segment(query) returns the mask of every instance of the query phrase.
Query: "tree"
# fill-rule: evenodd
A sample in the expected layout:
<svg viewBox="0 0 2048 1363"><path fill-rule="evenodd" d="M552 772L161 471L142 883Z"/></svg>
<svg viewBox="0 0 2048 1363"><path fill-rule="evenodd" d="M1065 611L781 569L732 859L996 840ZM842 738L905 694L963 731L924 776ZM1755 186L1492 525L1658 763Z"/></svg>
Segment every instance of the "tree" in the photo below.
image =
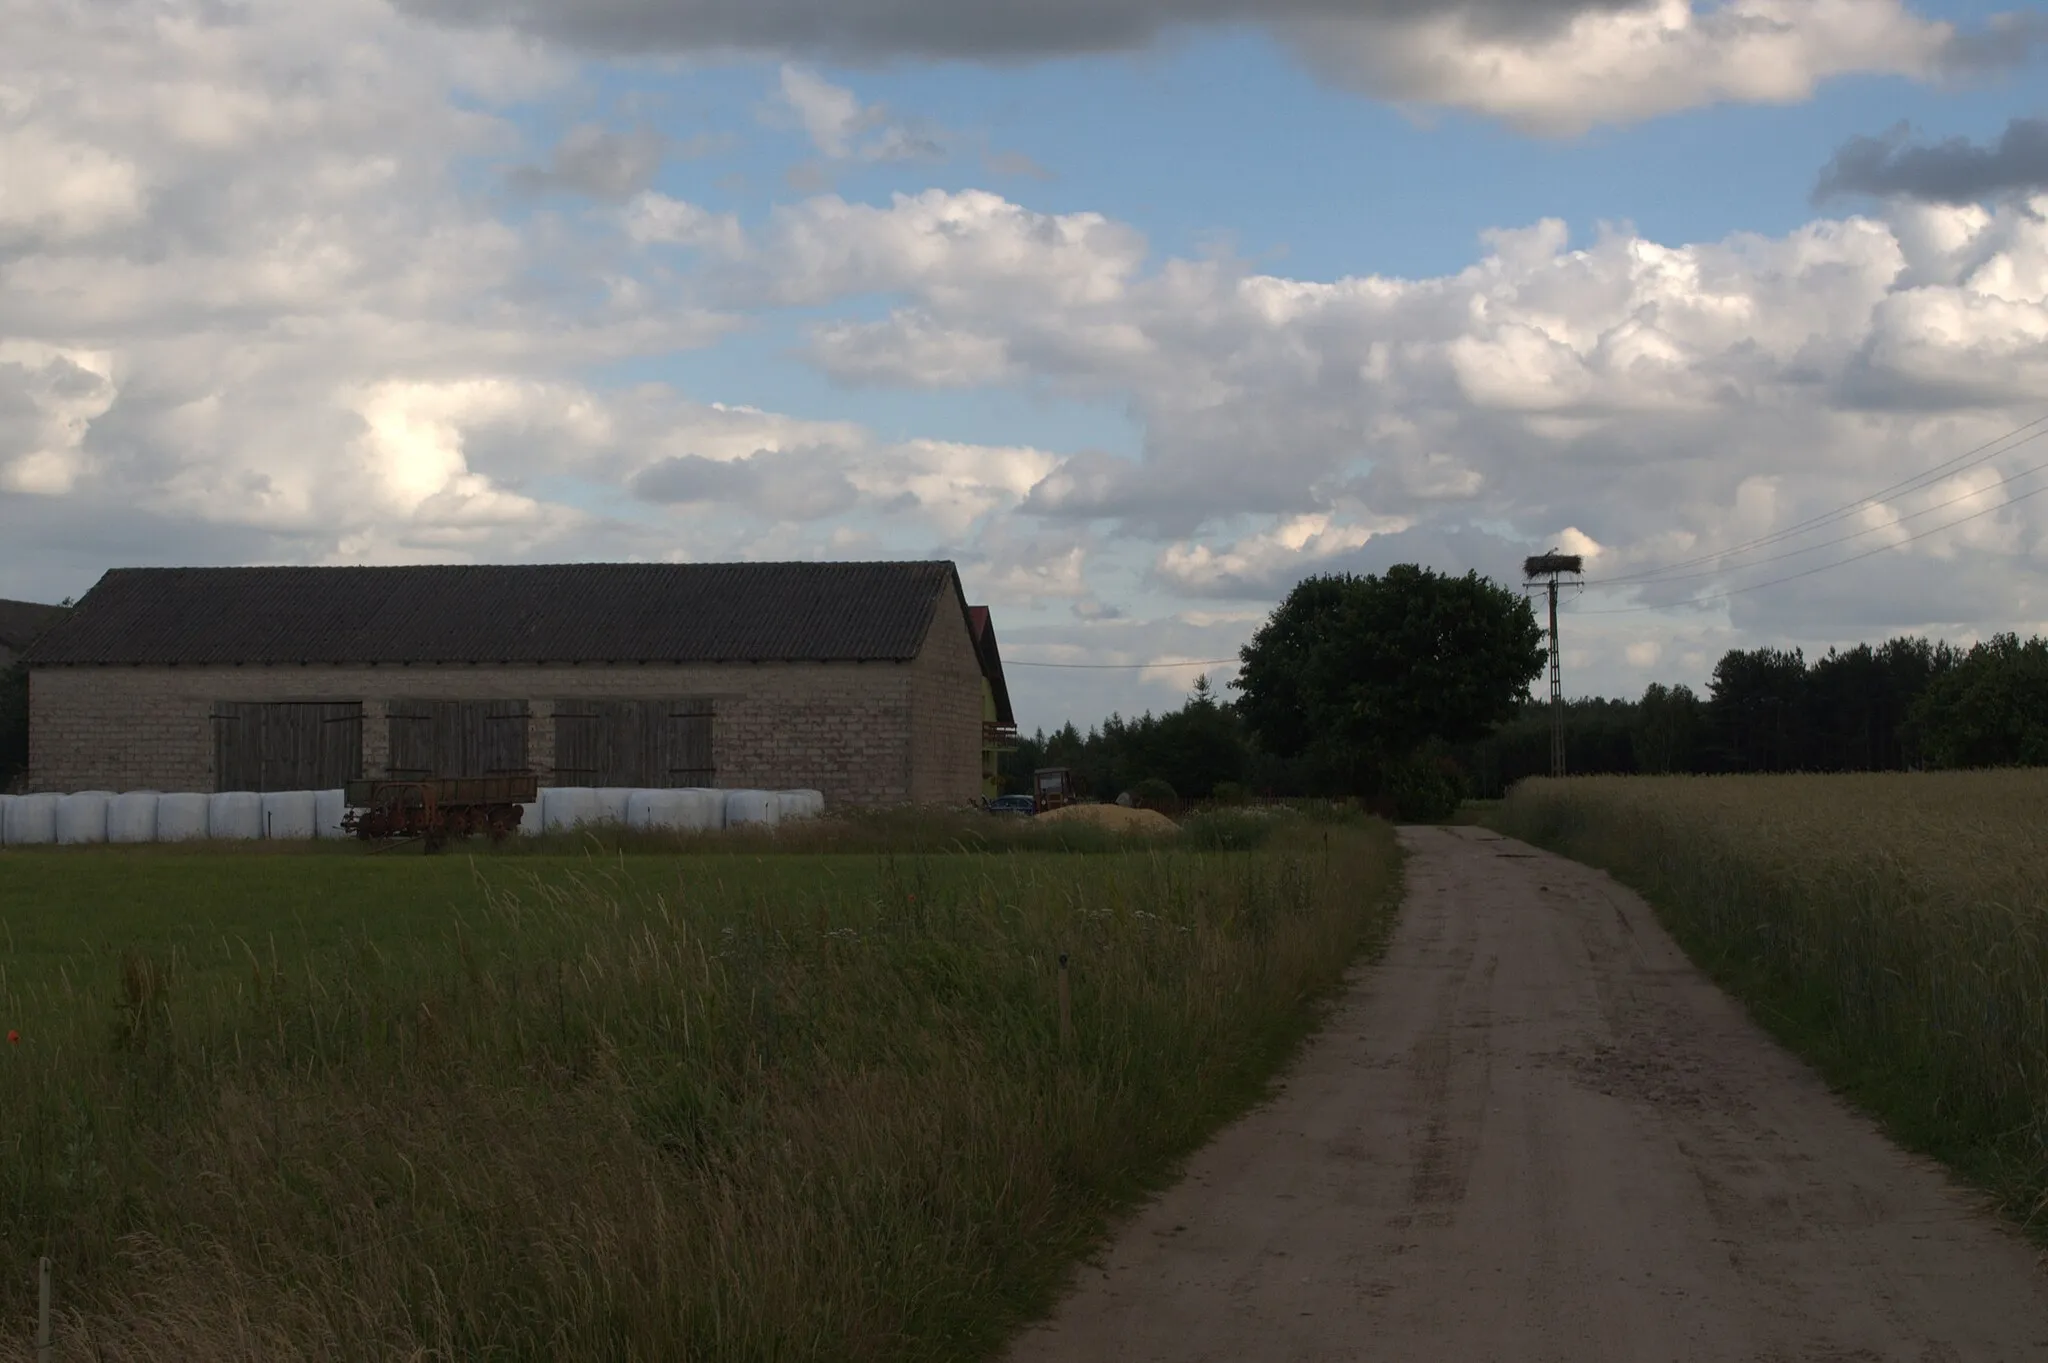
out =
<svg viewBox="0 0 2048 1363"><path fill-rule="evenodd" d="M25 663L18 662L0 673L0 791L7 790L28 767L28 735L29 693L28 670Z"/></svg>
<svg viewBox="0 0 2048 1363"><path fill-rule="evenodd" d="M1670 688L1660 683L1650 683L1637 707L1632 737L1632 753L1637 770L1649 774L1697 771L1700 758L1699 737L1702 727L1702 706L1690 688L1682 684ZM1581 763L1578 769L1596 770Z"/></svg>
<svg viewBox="0 0 2048 1363"><path fill-rule="evenodd" d="M1218 783L1243 783L1250 770L1251 752L1240 717L1230 708L1218 703L1206 676L1200 676L1182 709L1143 721L1131 735L1125 769L1131 779L1158 778L1170 783L1183 798L1208 798Z"/></svg>
<svg viewBox="0 0 2048 1363"><path fill-rule="evenodd" d="M1326 785L1377 794L1391 770L1430 743L1455 744L1473 741L1509 718L1544 664L1543 634L1525 597L1472 573L1453 578L1414 565L1396 565L1382 576L1328 575L1300 582L1241 652L1238 710L1261 744L1281 758L1305 760Z"/></svg>
<svg viewBox="0 0 2048 1363"><path fill-rule="evenodd" d="M1468 795L1484 799L1499 798L1520 779L1549 774L1553 716L1548 701L1530 698L1519 703L1515 716L1475 741L1454 747L1452 754L1464 776ZM1584 697L1564 701L1564 731L1569 770L1576 774L1633 773L1640 769L1641 705L1626 701Z"/></svg>
<svg viewBox="0 0 2048 1363"><path fill-rule="evenodd" d="M1808 765L1817 770L1897 770L1912 764L1916 756L1907 747L1907 720L1915 702L1935 677L1954 665L1956 650L1921 638L1899 637L1874 648L1864 643L1844 651L1833 650L1808 666L1805 727L1809 733Z"/></svg>
<svg viewBox="0 0 2048 1363"><path fill-rule="evenodd" d="M1929 683L1914 705L1911 727L1927 759L1937 767L2048 766L2048 640L2037 637L2024 642L2006 632L1976 645Z"/></svg>
<svg viewBox="0 0 2048 1363"><path fill-rule="evenodd" d="M1235 707L1268 752L1287 758L1303 757L1314 744L1318 720L1309 677L1312 661L1328 636L1354 578L1347 576L1316 576L1299 582L1240 653L1242 670L1230 686L1241 693Z"/></svg>
<svg viewBox="0 0 2048 1363"><path fill-rule="evenodd" d="M1041 765L1065 766L1072 770L1076 789L1107 800L1149 778L1164 781L1185 798L1206 799L1219 783L1243 783L1250 773L1253 754L1241 719L1231 707L1218 703L1206 677L1199 677L1183 708L1160 715L1127 719L1114 714L1084 736L1071 723L1049 737L1042 732L1020 742L1003 763L1003 784L1008 791L1029 791L1031 771Z"/></svg>
<svg viewBox="0 0 2048 1363"><path fill-rule="evenodd" d="M1781 772L1806 769L1812 743L1806 721L1809 709L1808 673L1801 651L1761 648L1751 651L1731 650L1722 657L1710 679L1708 712L1722 764L1730 771Z"/></svg>

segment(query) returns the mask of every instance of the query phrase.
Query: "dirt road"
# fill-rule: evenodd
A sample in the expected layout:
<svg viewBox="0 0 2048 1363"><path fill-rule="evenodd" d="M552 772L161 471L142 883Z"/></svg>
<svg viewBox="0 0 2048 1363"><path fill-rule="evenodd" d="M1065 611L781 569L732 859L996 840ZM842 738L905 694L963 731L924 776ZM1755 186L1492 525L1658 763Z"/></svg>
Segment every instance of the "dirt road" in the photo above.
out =
<svg viewBox="0 0 2048 1363"><path fill-rule="evenodd" d="M1128 1360L1416 1360L1586 1363L2048 1360L2048 1281L2030 1248L1981 1214L1934 1167L1900 1153L1763 1035L1684 959L1640 900L1600 874L1477 829L1409 830L1409 903L1386 961L1366 971L1275 1098L1194 1158L1186 1179L1130 1224L1099 1267L1087 1269L1054 1320L1019 1340L1014 1363Z"/></svg>

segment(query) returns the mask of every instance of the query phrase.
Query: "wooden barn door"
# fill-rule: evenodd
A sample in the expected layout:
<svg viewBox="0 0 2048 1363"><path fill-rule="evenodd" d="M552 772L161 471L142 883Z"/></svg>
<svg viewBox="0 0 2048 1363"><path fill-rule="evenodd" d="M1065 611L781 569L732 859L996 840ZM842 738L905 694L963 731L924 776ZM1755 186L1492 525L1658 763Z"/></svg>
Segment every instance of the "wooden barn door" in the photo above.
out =
<svg viewBox="0 0 2048 1363"><path fill-rule="evenodd" d="M717 782L712 749L713 706L706 700L650 702L651 740L648 752L649 771L665 777L654 784L670 788L711 787Z"/></svg>
<svg viewBox="0 0 2048 1363"><path fill-rule="evenodd" d="M528 770L528 704L522 700L458 701L395 699L387 703L389 735L388 773L392 779L409 780L522 773Z"/></svg>
<svg viewBox="0 0 2048 1363"><path fill-rule="evenodd" d="M604 778L611 770L610 728L602 702L557 699L553 707L555 742L554 780L557 785L575 787L594 787L609 784Z"/></svg>
<svg viewBox="0 0 2048 1363"><path fill-rule="evenodd" d="M716 784L712 748L712 702L700 699L648 700L563 699L555 701L556 784L567 786L660 788L707 787Z"/></svg>
<svg viewBox="0 0 2048 1363"><path fill-rule="evenodd" d="M362 707L360 702L222 702L213 705L215 790L257 792L335 789L362 775Z"/></svg>

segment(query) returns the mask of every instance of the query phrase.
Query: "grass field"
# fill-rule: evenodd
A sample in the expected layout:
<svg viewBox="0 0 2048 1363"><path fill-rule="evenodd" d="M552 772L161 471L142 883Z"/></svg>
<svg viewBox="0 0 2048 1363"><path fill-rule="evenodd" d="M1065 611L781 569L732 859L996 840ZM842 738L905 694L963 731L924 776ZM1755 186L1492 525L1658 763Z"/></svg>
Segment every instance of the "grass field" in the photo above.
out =
<svg viewBox="0 0 2048 1363"><path fill-rule="evenodd" d="M1156 845L985 819L821 825L773 839L528 843L474 856L366 856L356 849L54 849L0 853L0 1026L21 1033L0 1059L0 1359L29 1358L35 1257L53 1256L61 1300L60 1359L973 1358L1038 1309L1112 1217L1263 1088L1345 969L1387 924L1398 867L1389 829L1294 816L1206 826ZM1070 953L1072 1041L1061 1043L1057 959Z"/></svg>
<svg viewBox="0 0 2048 1363"><path fill-rule="evenodd" d="M2040 1235L2048 1232L2048 817L2048 771L1732 777L1617 777L1523 782L1486 819L1503 831L1603 867L1650 898L1689 953L1746 1004L1754 1015L1909 1145L1941 1158L1996 1196L2004 1210Z"/></svg>

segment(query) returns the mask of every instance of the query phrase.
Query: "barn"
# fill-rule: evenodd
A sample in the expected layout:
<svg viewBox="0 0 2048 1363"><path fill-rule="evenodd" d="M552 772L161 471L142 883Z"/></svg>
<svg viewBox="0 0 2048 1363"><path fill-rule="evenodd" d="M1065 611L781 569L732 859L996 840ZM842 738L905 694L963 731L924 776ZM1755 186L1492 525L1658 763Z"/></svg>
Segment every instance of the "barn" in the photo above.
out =
<svg viewBox="0 0 2048 1363"><path fill-rule="evenodd" d="M990 625L968 605L952 562L917 562L114 569L29 650L29 790L330 790L353 778L534 772L544 786L813 788L834 805L970 802L983 793L989 745L1013 723Z"/></svg>

